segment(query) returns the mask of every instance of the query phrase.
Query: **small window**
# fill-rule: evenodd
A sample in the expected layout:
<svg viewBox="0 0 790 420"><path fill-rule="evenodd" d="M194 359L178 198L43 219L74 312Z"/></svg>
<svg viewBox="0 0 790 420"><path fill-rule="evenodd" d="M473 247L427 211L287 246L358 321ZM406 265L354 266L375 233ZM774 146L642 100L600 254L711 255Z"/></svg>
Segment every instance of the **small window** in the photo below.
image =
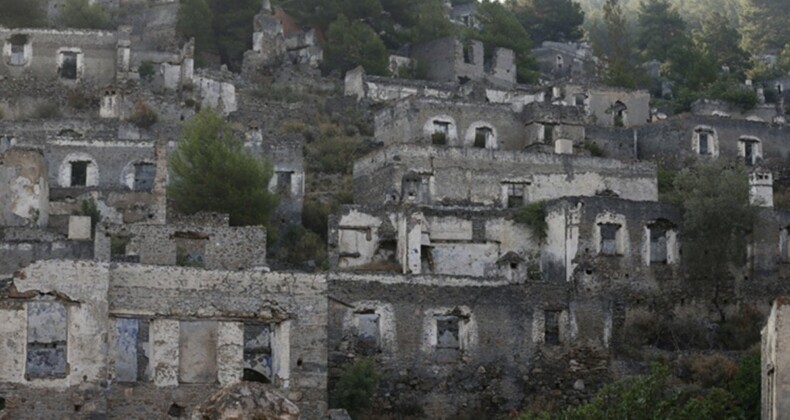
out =
<svg viewBox="0 0 790 420"><path fill-rule="evenodd" d="M741 137L739 140L739 153L744 159L744 163L748 166L756 165L762 157L761 144L758 138L750 137Z"/></svg>
<svg viewBox="0 0 790 420"><path fill-rule="evenodd" d="M446 145L449 137L450 129L450 123L445 121L438 120L434 120L433 122L432 145Z"/></svg>
<svg viewBox="0 0 790 420"><path fill-rule="evenodd" d="M66 79L73 80L77 79L77 61L78 53L74 52L61 52L61 66L59 69L59 74L61 78Z"/></svg>
<svg viewBox="0 0 790 420"><path fill-rule="evenodd" d="M575 106L578 107L584 107L585 103L585 96L582 94L576 94L574 98Z"/></svg>
<svg viewBox="0 0 790 420"><path fill-rule="evenodd" d="M67 309L63 304L53 301L32 301L27 303L27 340L26 377L30 379L39 378L61 378L66 376L68 370L67 365L67 338L68 334Z"/></svg>
<svg viewBox="0 0 790 420"><path fill-rule="evenodd" d="M474 53L473 48L471 44L464 44L463 49L463 59L465 64L474 64Z"/></svg>
<svg viewBox="0 0 790 420"><path fill-rule="evenodd" d="M493 130L488 127L479 127L475 129L475 137L473 146L476 148L491 148L493 141Z"/></svg>
<svg viewBox="0 0 790 420"><path fill-rule="evenodd" d="M524 205L524 191L527 184L519 183L506 183L507 191L507 208L518 208Z"/></svg>
<svg viewBox="0 0 790 420"><path fill-rule="evenodd" d="M543 143L546 144L553 144L554 140L554 136L555 126L551 124L544 124L543 127Z"/></svg>
<svg viewBox="0 0 790 420"><path fill-rule="evenodd" d="M133 189L136 191L152 191L154 180L156 170L154 163L141 162L134 165L134 180Z"/></svg>
<svg viewBox="0 0 790 420"><path fill-rule="evenodd" d="M618 255L617 239L618 233L621 227L619 224L603 223L599 224L600 234L600 253L603 255Z"/></svg>
<svg viewBox="0 0 790 420"><path fill-rule="evenodd" d="M559 324L561 311L553 310L546 310L544 313L544 343L548 345L560 345L560 331Z"/></svg>
<svg viewBox="0 0 790 420"><path fill-rule="evenodd" d="M294 172L290 171L279 171L275 173L277 177L276 180L277 184L276 188L276 192L282 197L288 197L291 195L291 191L292 177Z"/></svg>
<svg viewBox="0 0 790 420"><path fill-rule="evenodd" d="M649 250L650 254L650 264L667 264L668 260L668 246L667 229L655 226L649 227L650 242L650 246Z"/></svg>
<svg viewBox="0 0 790 420"><path fill-rule="evenodd" d="M436 358L438 363L450 363L458 361L461 355L459 316L447 315L436 315L435 318L437 335L436 338Z"/></svg>
<svg viewBox="0 0 790 420"><path fill-rule="evenodd" d="M613 125L616 127L625 127L627 123L627 107L622 101L617 101L613 106Z"/></svg>
<svg viewBox="0 0 790 420"><path fill-rule="evenodd" d="M11 44L10 53L8 64L11 65L18 66L25 65L27 62L25 55L25 47L28 42L28 38L26 35L19 34L9 37L9 43Z"/></svg>
<svg viewBox="0 0 790 420"><path fill-rule="evenodd" d="M243 352L244 366L243 380L266 383L272 383L272 325L267 323L244 323L244 348Z"/></svg>
<svg viewBox="0 0 790 420"><path fill-rule="evenodd" d="M780 236L779 249L780 253L780 261L783 263L790 263L790 227L786 227L780 230Z"/></svg>
<svg viewBox="0 0 790 420"><path fill-rule="evenodd" d="M176 265L178 266L202 268L205 267L205 263L206 245L210 236L197 232L176 232L173 236L176 248Z"/></svg>
<svg viewBox="0 0 790 420"><path fill-rule="evenodd" d="M706 132L700 132L699 135L699 154L703 155L707 155L711 154L710 139L710 134Z"/></svg>
<svg viewBox="0 0 790 420"><path fill-rule="evenodd" d="M430 200L428 178L418 175L408 175L403 177L402 186L402 200L408 202L412 202L428 204Z"/></svg>
<svg viewBox="0 0 790 420"><path fill-rule="evenodd" d="M116 318L116 340L115 377L118 382L136 382L149 381L151 377L149 363L150 352L149 337L149 320L126 318Z"/></svg>
<svg viewBox="0 0 790 420"><path fill-rule="evenodd" d="M557 69L560 70L563 68L564 60L562 56L560 55L558 55L556 59L556 61Z"/></svg>
<svg viewBox="0 0 790 420"><path fill-rule="evenodd" d="M74 187L77 186L87 186L87 176L88 168L91 162L87 161L70 161L71 171L70 186Z"/></svg>
<svg viewBox="0 0 790 420"><path fill-rule="evenodd" d="M373 311L364 311L355 314L358 324L356 347L357 352L364 355L369 355L378 352L380 347L380 316Z"/></svg>

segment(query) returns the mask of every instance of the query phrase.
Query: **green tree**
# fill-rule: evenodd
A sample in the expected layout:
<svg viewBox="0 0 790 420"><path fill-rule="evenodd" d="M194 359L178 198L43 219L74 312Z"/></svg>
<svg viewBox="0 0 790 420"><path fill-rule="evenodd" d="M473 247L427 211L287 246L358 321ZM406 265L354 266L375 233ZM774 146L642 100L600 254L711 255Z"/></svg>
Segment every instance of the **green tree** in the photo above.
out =
<svg viewBox="0 0 790 420"><path fill-rule="evenodd" d="M32 27L44 26L46 23L45 11L41 0L0 0L0 10L3 10L0 14L0 25L11 28Z"/></svg>
<svg viewBox="0 0 790 420"><path fill-rule="evenodd" d="M519 0L514 3L513 7L518 18L535 43L541 43L545 41L575 41L581 39L583 35L582 25L584 21L584 14L579 3L572 0Z"/></svg>
<svg viewBox="0 0 790 420"><path fill-rule="evenodd" d="M230 215L230 223L235 226L254 225L267 225L271 213L277 205L277 197L268 191L268 186L272 173L272 167L264 160L260 160L245 152L241 141L234 136L230 126L221 115L208 108L204 108L199 114L185 124L176 150L170 158L170 168L173 176L167 191L177 211L187 214L191 214L201 211L226 213Z"/></svg>
<svg viewBox="0 0 790 420"><path fill-rule="evenodd" d="M414 21L414 25L410 28L410 37L411 41L416 43L429 41L444 37L459 34L458 26L452 23L445 15L444 6L440 1L434 0L430 0L420 4L417 8L417 16Z"/></svg>
<svg viewBox="0 0 790 420"><path fill-rule="evenodd" d="M745 73L749 66L750 55L741 48L742 37L737 29L725 15L718 12L713 12L700 23L700 29L694 32L694 40L700 51L713 59L718 70L726 66L731 74L735 75L739 78L743 78Z"/></svg>
<svg viewBox="0 0 790 420"><path fill-rule="evenodd" d="M781 71L785 74L790 74L790 42L784 46L784 47L778 58L777 65Z"/></svg>
<svg viewBox="0 0 790 420"><path fill-rule="evenodd" d="M60 24L69 28L92 29L111 29L112 25L111 18L100 3L89 4L88 0L67 0L60 15L59 20Z"/></svg>
<svg viewBox="0 0 790 420"><path fill-rule="evenodd" d="M653 59L663 62L667 59L670 49L679 43L684 42L688 36L686 32L686 24L678 11L666 0L648 0L640 3L638 22L640 29L637 44L645 59L649 60Z"/></svg>
<svg viewBox="0 0 790 420"><path fill-rule="evenodd" d="M226 64L232 71L240 71L244 53L252 47L253 22L254 16L261 11L261 0L238 0L234 1L222 0L211 0L210 4L214 16L212 21L213 35L222 64Z"/></svg>
<svg viewBox="0 0 790 420"><path fill-rule="evenodd" d="M788 22L790 18L790 10L785 0L741 0L741 32L743 36L743 45L745 49L753 54L758 55L769 53L779 53L790 38L790 26Z"/></svg>
<svg viewBox="0 0 790 420"><path fill-rule="evenodd" d="M368 24L358 20L350 21L342 14L336 21L331 24L327 33L328 42L325 46L326 57L325 66L327 70L338 70L343 73L359 65L363 66L369 74L380 75L386 75L388 71L388 61L389 53L383 42Z"/></svg>
<svg viewBox="0 0 790 420"><path fill-rule="evenodd" d="M213 17L213 13L209 5L206 0L183 0L178 10L176 26L176 32L183 40L187 40L191 38L195 38L195 48L198 59L203 53L216 51L216 45L214 41L212 26Z"/></svg>
<svg viewBox="0 0 790 420"><path fill-rule="evenodd" d="M603 58L606 67L602 71L604 83L610 86L617 86L627 88L635 88L643 83L644 74L636 64L636 58L633 51L631 38L628 30L629 24L619 0L606 0L603 9L603 22L604 27L599 36L593 39L593 46L598 56Z"/></svg>
<svg viewBox="0 0 790 420"><path fill-rule="evenodd" d="M750 203L748 175L742 165L733 166L731 162L721 159L712 162L699 164L680 173L675 180L676 197L683 214L682 236L683 246L683 262L691 284L703 293L710 293L723 322L726 318L719 302L726 297L726 293L732 291L734 278L732 270L743 267L746 261L748 237L752 231L756 214L755 209Z"/></svg>
<svg viewBox="0 0 790 420"><path fill-rule="evenodd" d="M330 402L332 407L339 408L344 408L348 411L352 418L358 418L360 413L371 406L372 399L378 386L379 379L379 375L375 368L374 362L370 359L363 359L355 362L346 368L339 380L330 394Z"/></svg>
<svg viewBox="0 0 790 420"><path fill-rule="evenodd" d="M481 27L480 31L472 31L470 36L483 42L486 54L491 55L497 47L512 49L516 56L517 74L518 81L522 83L533 83L537 82L536 60L532 54L532 43L529 35L513 13L500 3L489 0L483 0L478 7L478 17Z"/></svg>

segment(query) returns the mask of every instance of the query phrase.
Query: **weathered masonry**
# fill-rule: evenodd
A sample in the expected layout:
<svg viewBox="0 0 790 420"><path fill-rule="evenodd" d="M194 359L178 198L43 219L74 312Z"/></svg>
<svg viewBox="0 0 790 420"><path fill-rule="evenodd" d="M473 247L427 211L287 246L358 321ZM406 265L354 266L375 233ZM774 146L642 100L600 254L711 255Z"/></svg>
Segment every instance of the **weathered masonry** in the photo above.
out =
<svg viewBox="0 0 790 420"><path fill-rule="evenodd" d="M161 418L174 413L188 413L219 388L244 380L272 383L299 406L305 418L319 418L326 410L326 278L304 274L264 274L250 271L229 272L153 266L83 262L51 261L36 263L18 273L13 279L4 281L0 301L0 331L5 339L0 345L0 390L6 413L15 418L28 416L58 418L73 412L76 417L102 415L117 418ZM46 399L39 398L46 391Z"/></svg>

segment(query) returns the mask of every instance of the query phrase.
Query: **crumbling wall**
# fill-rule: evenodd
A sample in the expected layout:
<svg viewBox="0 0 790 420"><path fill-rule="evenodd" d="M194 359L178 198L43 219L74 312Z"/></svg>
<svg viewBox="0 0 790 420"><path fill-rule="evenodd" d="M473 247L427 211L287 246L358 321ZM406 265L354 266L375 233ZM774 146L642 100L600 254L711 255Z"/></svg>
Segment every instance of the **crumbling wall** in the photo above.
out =
<svg viewBox="0 0 790 420"><path fill-rule="evenodd" d="M650 93L642 90L628 90L620 88L597 86L588 87L568 84L560 87L560 102L569 106L576 106L580 100L591 124L606 127L626 127L641 126L650 122Z"/></svg>
<svg viewBox="0 0 790 420"><path fill-rule="evenodd" d="M47 163L39 150L18 148L14 147L0 154L0 204L0 226L31 226L46 227L49 219L49 185L47 177Z"/></svg>
<svg viewBox="0 0 790 420"><path fill-rule="evenodd" d="M0 40L3 44L3 58L0 62L0 75L15 78L33 77L40 80L59 79L65 83L73 83L80 79L98 86L103 86L115 80L118 36L115 32L86 30L14 29L0 28ZM21 35L26 38L26 59L16 61L12 59L12 39L13 35ZM63 58L65 53L73 53L75 61L73 69L65 70Z"/></svg>
<svg viewBox="0 0 790 420"><path fill-rule="evenodd" d="M640 201L656 201L657 197L655 166L647 163L625 163L616 160L576 156L487 150L397 145L372 153L356 162L354 168L355 203L376 206L386 202L406 202L410 198L402 196L407 179L418 178L428 187L428 193L420 204L468 204L507 207L507 197L502 188L512 184L523 189L523 203L574 195L593 196L599 194L615 194L622 198Z"/></svg>
<svg viewBox="0 0 790 420"><path fill-rule="evenodd" d="M543 283L520 286L508 286L503 283L442 276L410 277L395 275L334 273L329 276L329 357L334 361L330 376L330 389L337 384L337 379L345 366L363 357L372 357L382 377L377 400L385 413L413 410L428 418L474 414L489 418L523 406L525 395L523 391L535 366L535 354L557 345L544 346L544 325L538 321L546 310L564 311L566 315L560 323L563 343L571 341L564 284L554 285Z"/></svg>

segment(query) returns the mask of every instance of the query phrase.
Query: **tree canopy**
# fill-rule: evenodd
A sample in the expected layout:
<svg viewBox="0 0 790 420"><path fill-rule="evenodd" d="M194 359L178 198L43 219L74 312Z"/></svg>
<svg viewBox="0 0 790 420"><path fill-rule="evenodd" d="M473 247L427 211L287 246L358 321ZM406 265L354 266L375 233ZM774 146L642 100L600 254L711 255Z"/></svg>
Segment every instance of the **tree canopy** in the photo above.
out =
<svg viewBox="0 0 790 420"><path fill-rule="evenodd" d="M0 14L0 25L11 28L24 27L32 27L43 26L46 22L45 12L41 0L0 0L0 10L3 10Z"/></svg>
<svg viewBox="0 0 790 420"><path fill-rule="evenodd" d="M741 0L741 32L743 36L743 45L745 49L755 54L779 53L790 38L790 26L788 22L790 18L787 1L783 0Z"/></svg>
<svg viewBox="0 0 790 420"><path fill-rule="evenodd" d="M378 75L387 75L389 53L383 42L368 24L359 20L350 21L342 14L336 21L331 24L327 33L328 38L333 41L325 45L326 53L325 67L330 70L339 70L342 74L358 65L362 65L368 73Z"/></svg>
<svg viewBox="0 0 790 420"><path fill-rule="evenodd" d="M517 0L512 3L512 7L520 21L535 43L539 44L545 41L576 41L583 37L582 26L584 22L585 15L578 3L572 0Z"/></svg>
<svg viewBox="0 0 790 420"><path fill-rule="evenodd" d="M273 172L271 166L264 160L260 160L245 152L241 141L234 136L230 126L221 115L209 108L204 108L195 117L184 124L181 137L177 147L170 159L170 166L172 177L168 190L168 194L176 210L186 214L191 214L202 211L225 213L230 214L230 223L235 226L254 225L267 225L270 217L278 202L277 197L267 190Z"/></svg>
<svg viewBox="0 0 790 420"><path fill-rule="evenodd" d="M638 17L639 33L637 41L637 45L647 59L653 59L663 62L667 59L670 49L674 46L685 41L688 36L686 29L686 24L677 9L673 7L667 0L649 0L641 2Z"/></svg>
<svg viewBox="0 0 790 420"><path fill-rule="evenodd" d="M112 23L109 15L100 3L91 4L86 0L67 0L59 18L59 23L70 28L93 29L112 29Z"/></svg>
<svg viewBox="0 0 790 420"><path fill-rule="evenodd" d="M484 43L486 54L493 54L495 48L498 47L511 49L515 52L518 76L518 81L522 83L533 83L537 82L536 64L532 52L532 43L529 35L513 13L500 3L489 0L483 0L478 7L478 17L481 27L480 31L472 31L470 36Z"/></svg>

